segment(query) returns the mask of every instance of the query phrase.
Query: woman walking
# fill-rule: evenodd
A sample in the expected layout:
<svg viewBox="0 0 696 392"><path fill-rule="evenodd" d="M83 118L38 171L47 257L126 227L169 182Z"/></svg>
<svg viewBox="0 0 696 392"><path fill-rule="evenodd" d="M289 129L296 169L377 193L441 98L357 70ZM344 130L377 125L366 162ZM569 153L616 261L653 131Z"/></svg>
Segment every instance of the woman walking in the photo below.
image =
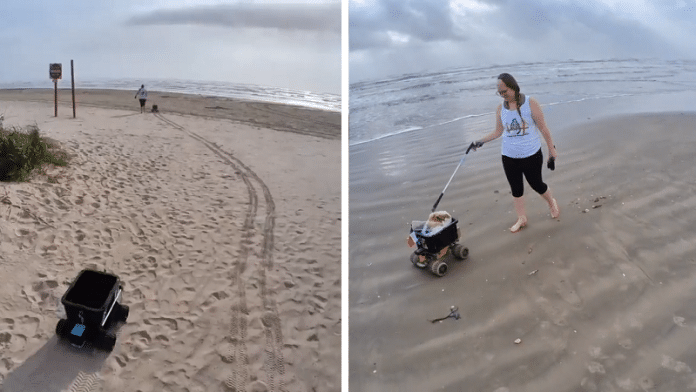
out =
<svg viewBox="0 0 696 392"><path fill-rule="evenodd" d="M134 98L139 98L141 113L143 113L144 108L147 98L147 92L143 84L140 89L136 92L136 94Z"/></svg>
<svg viewBox="0 0 696 392"><path fill-rule="evenodd" d="M523 176L532 188L542 196L549 206L552 218L557 219L560 215L560 210L557 202L553 197L551 190L543 181L541 173L543 162L540 133L545 140L550 158L549 168L558 156L549 130L546 125L543 113L539 104L535 99L520 93L520 88L513 76L504 73L498 76L497 85L498 93L505 101L497 107L496 130L492 132L473 144L474 150L485 143L502 136L502 160L504 170L512 191L514 207L517 215L517 220L510 230L514 233L526 226L527 222L525 207Z"/></svg>

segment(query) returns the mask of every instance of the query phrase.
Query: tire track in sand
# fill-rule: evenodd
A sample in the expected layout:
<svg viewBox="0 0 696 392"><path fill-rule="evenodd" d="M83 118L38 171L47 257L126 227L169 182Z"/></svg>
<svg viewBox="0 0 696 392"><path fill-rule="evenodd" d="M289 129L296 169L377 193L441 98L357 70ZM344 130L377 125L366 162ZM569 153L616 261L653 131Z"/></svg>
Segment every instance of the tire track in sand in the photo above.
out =
<svg viewBox="0 0 696 392"><path fill-rule="evenodd" d="M249 310L247 306L245 282L240 276L249 267L255 267L249 262L252 246L259 236L262 250L260 268L256 271L260 298L262 302L262 313L260 317L264 331L264 355L263 368L266 375L266 384L269 391L285 391L285 368L282 351L283 343L281 324L276 302L268 292L266 282L266 273L273 265L273 260L275 217L275 205L269 189L257 174L241 161L212 142L178 124L159 113L155 113L156 117L171 127L181 131L203 144L239 174L248 190L249 206L246 212L240 256L236 263L230 280L237 290L238 302L232 309L230 332L234 352L230 362L234 366L232 379L225 380L225 384L237 391L245 391L251 379L249 375L249 361L247 350ZM255 185L259 187L263 194L263 202L261 206L266 210L263 228L260 235L254 227L260 203Z"/></svg>
<svg viewBox="0 0 696 392"><path fill-rule="evenodd" d="M69 387L68 392L94 392L98 390L101 386L101 381L98 374L87 374L83 372L79 372L77 377Z"/></svg>

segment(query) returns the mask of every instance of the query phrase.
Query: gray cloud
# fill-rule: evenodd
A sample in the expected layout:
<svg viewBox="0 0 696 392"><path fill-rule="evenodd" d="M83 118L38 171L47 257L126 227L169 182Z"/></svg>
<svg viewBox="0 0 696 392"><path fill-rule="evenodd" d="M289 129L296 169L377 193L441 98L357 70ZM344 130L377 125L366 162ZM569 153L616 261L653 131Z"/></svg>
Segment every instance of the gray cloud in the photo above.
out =
<svg viewBox="0 0 696 392"><path fill-rule="evenodd" d="M223 0L227 5L178 8L181 3L195 3L189 0L160 0L148 3L141 0L121 0L117 2L85 0L72 0L59 7L46 7L40 2L20 0L4 0L0 16L0 43L3 49L0 59L0 83L29 82L44 82L52 88L48 75L48 63L63 62L64 73L72 58L75 62L75 77L78 82L101 79L175 79L230 82L341 94L341 70L340 1L334 1L332 5L317 5L315 0L293 0L292 4L268 3L253 7L248 4L245 13L230 0ZM170 4L166 11L148 12L141 10L152 9L153 4Z"/></svg>
<svg viewBox="0 0 696 392"><path fill-rule="evenodd" d="M536 0L523 2L510 0L479 0L478 3L490 7L487 11L479 12L467 9L462 15L453 11L448 1L411 0L404 2L389 0L377 0L360 4L350 4L350 77L352 82L402 73L436 70L454 66L471 66L568 59L587 60L614 58L694 58L696 28L693 23L696 18L696 0L678 0L648 4L648 13L628 3L616 3L615 7L598 0L587 1L573 0ZM397 42L390 31L411 39Z"/></svg>
<svg viewBox="0 0 696 392"><path fill-rule="evenodd" d="M261 28L285 30L298 30L328 32L340 34L341 12L340 3L320 4L301 3L297 4L279 4L237 3L212 6L204 6L176 9L166 9L158 10L142 15L132 17L126 24L133 25L172 25L183 24L220 26L232 28Z"/></svg>
<svg viewBox="0 0 696 392"><path fill-rule="evenodd" d="M389 32L396 33L415 42L457 41L465 39L456 30L449 11L449 0L432 0L428 1L410 0L383 0L378 2L370 2L370 7L357 7L353 4L350 8L349 21L350 50L354 50L385 47L390 45L392 41Z"/></svg>
<svg viewBox="0 0 696 392"><path fill-rule="evenodd" d="M499 9L499 13L494 16L493 23L498 26L506 26L512 31L511 36L527 42L531 46L535 41L543 43L560 36L568 46L556 48L559 52L573 56L573 47L578 47L585 51L592 47L597 54L610 54L614 56L659 56L666 55L672 50L667 42L654 31L635 20L630 20L620 16L606 7L595 2L582 2L578 1L562 2L549 1L524 3L509 1Z"/></svg>

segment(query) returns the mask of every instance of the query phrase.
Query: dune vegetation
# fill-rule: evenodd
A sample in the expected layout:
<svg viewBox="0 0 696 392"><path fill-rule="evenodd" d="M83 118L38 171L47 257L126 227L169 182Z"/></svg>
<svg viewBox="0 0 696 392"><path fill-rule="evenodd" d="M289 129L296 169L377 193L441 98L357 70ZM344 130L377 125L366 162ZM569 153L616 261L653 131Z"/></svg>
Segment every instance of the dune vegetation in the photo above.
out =
<svg viewBox="0 0 696 392"><path fill-rule="evenodd" d="M33 125L23 129L16 127L9 128L0 127L0 181L9 182L21 182L28 181L34 173L46 175L46 165L67 166L69 159L68 154L60 149L57 143L41 136L37 126ZM56 178L48 176L48 182L57 182Z"/></svg>

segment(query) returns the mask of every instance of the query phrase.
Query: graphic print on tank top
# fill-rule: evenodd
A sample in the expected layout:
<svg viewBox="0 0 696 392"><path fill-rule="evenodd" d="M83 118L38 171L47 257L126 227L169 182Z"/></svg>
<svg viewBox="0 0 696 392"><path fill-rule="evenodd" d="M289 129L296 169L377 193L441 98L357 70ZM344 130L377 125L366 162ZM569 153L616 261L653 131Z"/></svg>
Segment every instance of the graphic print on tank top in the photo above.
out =
<svg viewBox="0 0 696 392"><path fill-rule="evenodd" d="M517 119L513 119L509 126L507 130L508 133L511 133L510 135L507 135L510 137L523 136L527 135L527 130L528 128L526 124L522 126L518 123ZM512 134L514 132L516 134Z"/></svg>

